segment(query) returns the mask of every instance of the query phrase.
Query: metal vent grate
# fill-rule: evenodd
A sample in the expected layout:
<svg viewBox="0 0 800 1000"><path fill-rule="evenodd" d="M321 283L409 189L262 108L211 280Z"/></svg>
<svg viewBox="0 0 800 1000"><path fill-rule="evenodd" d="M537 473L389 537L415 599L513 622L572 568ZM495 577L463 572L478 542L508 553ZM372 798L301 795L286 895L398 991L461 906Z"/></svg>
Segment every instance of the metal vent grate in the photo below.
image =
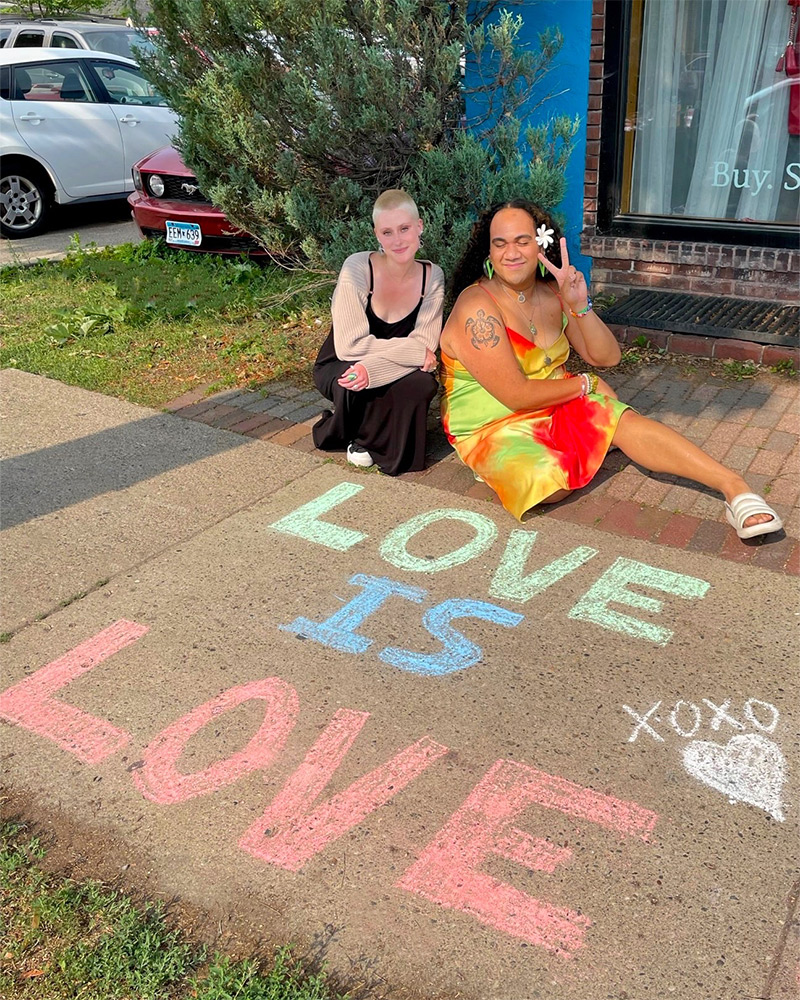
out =
<svg viewBox="0 0 800 1000"><path fill-rule="evenodd" d="M703 296L687 294L636 290L610 307L599 311L604 321L608 323L681 333L746 340L764 344L800 346L800 307L753 300Z"/></svg>

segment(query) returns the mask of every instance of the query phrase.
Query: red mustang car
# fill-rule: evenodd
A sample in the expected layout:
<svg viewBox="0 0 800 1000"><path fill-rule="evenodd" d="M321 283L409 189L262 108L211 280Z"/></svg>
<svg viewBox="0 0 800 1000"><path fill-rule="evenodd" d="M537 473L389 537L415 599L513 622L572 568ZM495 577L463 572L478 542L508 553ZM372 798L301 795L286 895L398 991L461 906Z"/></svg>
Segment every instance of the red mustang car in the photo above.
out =
<svg viewBox="0 0 800 1000"><path fill-rule="evenodd" d="M212 205L200 190L196 179L173 147L167 146L153 152L133 166L132 171L135 190L128 198L134 220L145 238L163 238L168 245L181 249L236 255L243 253L266 256L266 251L252 236L232 226L223 213Z"/></svg>

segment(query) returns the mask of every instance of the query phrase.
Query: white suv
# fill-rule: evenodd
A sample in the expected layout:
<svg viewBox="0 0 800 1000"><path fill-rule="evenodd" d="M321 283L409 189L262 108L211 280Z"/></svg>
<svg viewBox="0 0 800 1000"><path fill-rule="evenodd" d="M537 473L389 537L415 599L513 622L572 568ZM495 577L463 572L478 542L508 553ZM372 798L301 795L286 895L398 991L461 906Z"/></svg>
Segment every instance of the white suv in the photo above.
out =
<svg viewBox="0 0 800 1000"><path fill-rule="evenodd" d="M137 60L139 51L153 51L148 29L137 29L120 19L86 16L79 19L53 19L49 18L29 19L5 15L0 18L0 48L45 48L86 49L106 52L132 59Z"/></svg>
<svg viewBox="0 0 800 1000"><path fill-rule="evenodd" d="M7 238L31 237L47 228L52 205L123 198L133 190L132 166L152 151L170 142L178 127L178 118L132 60L87 50L0 48L0 232Z"/></svg>

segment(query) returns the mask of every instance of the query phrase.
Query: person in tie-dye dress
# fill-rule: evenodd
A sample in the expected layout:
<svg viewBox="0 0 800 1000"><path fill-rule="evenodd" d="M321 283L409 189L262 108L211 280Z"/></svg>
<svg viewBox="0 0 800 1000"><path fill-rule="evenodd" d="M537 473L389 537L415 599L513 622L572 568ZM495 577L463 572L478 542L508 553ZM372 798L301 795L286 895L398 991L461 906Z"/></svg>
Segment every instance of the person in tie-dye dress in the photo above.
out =
<svg viewBox="0 0 800 1000"><path fill-rule="evenodd" d="M564 368L571 348L591 367L607 368L618 364L622 353L611 331L593 311L585 279L569 262L566 244L549 214L525 200L516 200L488 209L475 224L467 249L454 274L454 292L459 296L442 333L440 379L445 389L441 410L444 429L462 461L495 491L505 507L518 519L537 504L557 502L592 481L612 443L645 469L687 477L723 493L727 517L741 539L782 529L782 521L763 499L749 491L746 482L672 429L632 410L591 370L574 376Z"/></svg>

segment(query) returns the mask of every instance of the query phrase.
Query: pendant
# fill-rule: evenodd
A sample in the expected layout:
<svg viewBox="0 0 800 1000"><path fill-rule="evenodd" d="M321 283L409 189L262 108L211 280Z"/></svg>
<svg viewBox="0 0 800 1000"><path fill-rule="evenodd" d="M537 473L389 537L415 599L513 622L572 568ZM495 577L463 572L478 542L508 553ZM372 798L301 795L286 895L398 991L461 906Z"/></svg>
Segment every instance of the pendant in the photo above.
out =
<svg viewBox="0 0 800 1000"><path fill-rule="evenodd" d="M522 303L526 302L526 297L523 292L519 292L517 297L518 301L518 302Z"/></svg>
<svg viewBox="0 0 800 1000"><path fill-rule="evenodd" d="M538 347L536 344L535 340L537 333L536 327L532 320L529 323L529 329L531 334L531 338L534 345ZM545 365L548 366L552 365L552 360L546 350L539 348L545 355Z"/></svg>

